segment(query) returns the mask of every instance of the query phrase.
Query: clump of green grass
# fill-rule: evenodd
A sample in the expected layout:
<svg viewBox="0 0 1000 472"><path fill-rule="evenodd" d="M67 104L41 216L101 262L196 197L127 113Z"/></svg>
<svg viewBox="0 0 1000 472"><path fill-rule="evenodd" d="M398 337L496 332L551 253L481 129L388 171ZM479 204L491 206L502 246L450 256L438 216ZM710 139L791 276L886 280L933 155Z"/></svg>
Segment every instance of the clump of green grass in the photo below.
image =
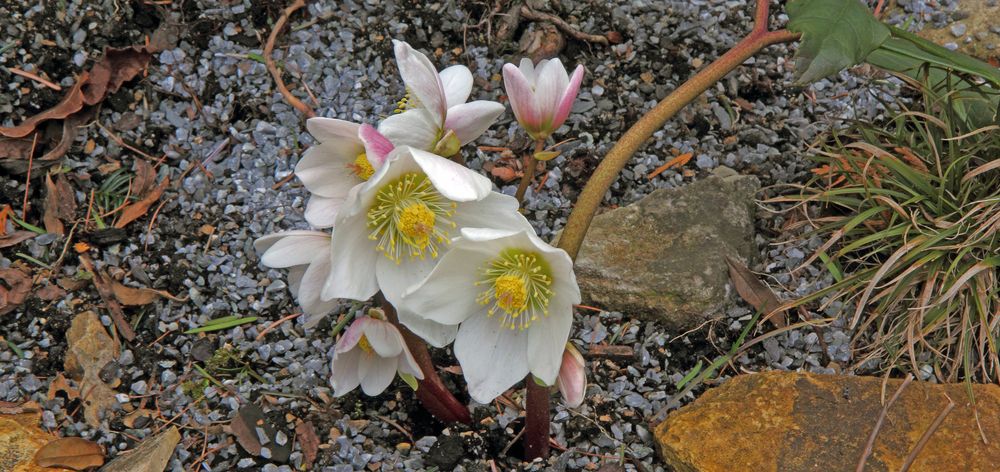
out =
<svg viewBox="0 0 1000 472"><path fill-rule="evenodd" d="M969 131L967 118L955 111L962 94L917 85L919 103L909 108L897 103L884 123L855 122L842 130L831 132L818 151L818 176L802 188L800 194L775 200L820 204L827 213L814 221L815 232L827 241L806 263L821 259L837 281L831 286L796 302L802 304L825 298L827 304L838 300L851 307L846 316L849 327L855 330L854 349L859 364L875 365L884 371L920 371L921 366L930 366L939 381L1000 381L1000 298L1000 126L994 124Z"/></svg>

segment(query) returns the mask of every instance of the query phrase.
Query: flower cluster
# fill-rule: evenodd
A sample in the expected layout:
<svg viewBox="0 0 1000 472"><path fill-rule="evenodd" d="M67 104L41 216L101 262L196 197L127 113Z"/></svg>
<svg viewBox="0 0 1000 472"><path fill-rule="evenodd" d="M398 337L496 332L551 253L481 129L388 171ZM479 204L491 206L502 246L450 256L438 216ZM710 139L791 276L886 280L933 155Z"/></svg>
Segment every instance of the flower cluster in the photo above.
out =
<svg viewBox="0 0 1000 472"><path fill-rule="evenodd" d="M406 92L393 113L375 126L328 118L310 118L306 127L318 143L307 149L294 171L311 195L305 211L307 222L318 230L285 232L264 236L255 242L264 266L289 269L289 288L312 323L338 307L338 299L368 300L379 293L394 307L400 323L376 310L354 320L338 341L332 363L331 383L338 397L359 386L368 396L381 393L398 373L412 385L424 377L400 331L399 325L438 348L452 343L473 399L485 404L530 374L542 385L559 385L569 403L579 404L583 394L582 357L567 345L574 306L581 300L569 255L538 238L513 197L494 191L490 179L450 159L489 128L506 109L495 101L468 101L473 85L472 73L461 64L438 71L428 58L404 42L393 41L395 57ZM569 77L559 60L543 61L536 66L525 58L519 68L507 63L503 70L505 83L516 119L534 139L543 141L565 122L582 80L582 65Z"/></svg>

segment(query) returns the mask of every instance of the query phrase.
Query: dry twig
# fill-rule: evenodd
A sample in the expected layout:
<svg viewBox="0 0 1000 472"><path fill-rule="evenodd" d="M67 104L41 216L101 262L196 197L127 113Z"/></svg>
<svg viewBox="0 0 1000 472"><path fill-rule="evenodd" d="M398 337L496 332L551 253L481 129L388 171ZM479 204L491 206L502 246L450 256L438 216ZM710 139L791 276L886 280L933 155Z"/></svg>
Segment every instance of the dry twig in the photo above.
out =
<svg viewBox="0 0 1000 472"><path fill-rule="evenodd" d="M906 458L901 468L901 472L907 472L910 468L933 434L940 426L948 415L956 405L949 397L948 404L943 411L939 414L928 428L923 434Z"/></svg>
<svg viewBox="0 0 1000 472"><path fill-rule="evenodd" d="M29 79L37 82L56 91L60 91L63 89L59 85L37 75L33 73L22 70L18 68L11 67L7 70L12 73Z"/></svg>
<svg viewBox="0 0 1000 472"><path fill-rule="evenodd" d="M293 95L291 93L286 86L281 77L281 72L276 66L272 56L275 42L278 35L284 27L292 13L305 6L305 0L296 0L284 10L281 16L276 22L270 34L266 43L262 54L264 58L266 67L271 74L275 81L276 87L289 104L309 118L315 117L316 113L313 109Z"/></svg>
<svg viewBox="0 0 1000 472"><path fill-rule="evenodd" d="M886 404L883 407L865 446L863 453L857 465L856 472L863 472L866 463L868 458L872 452L875 440L887 415L889 409L900 396L907 386L912 382L913 378L912 374L906 376L906 378Z"/></svg>
<svg viewBox="0 0 1000 472"><path fill-rule="evenodd" d="M611 44L607 36L591 34L579 31L557 16L550 14L534 10L523 4L519 13L525 18L534 21L543 21L551 23L568 35L577 40L592 43L606 45Z"/></svg>

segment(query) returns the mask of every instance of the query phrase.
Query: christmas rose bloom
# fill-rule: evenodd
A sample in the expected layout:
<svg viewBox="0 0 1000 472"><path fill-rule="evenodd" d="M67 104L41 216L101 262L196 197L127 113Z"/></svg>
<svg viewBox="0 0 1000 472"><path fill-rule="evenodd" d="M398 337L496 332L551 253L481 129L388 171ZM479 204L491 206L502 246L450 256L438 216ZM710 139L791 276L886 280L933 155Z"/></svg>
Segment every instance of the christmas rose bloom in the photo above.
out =
<svg viewBox="0 0 1000 472"><path fill-rule="evenodd" d="M567 342L562 357L562 362L556 384L563 397L564 402L568 407L573 408L579 407L583 402L587 386L585 366L585 362L582 356L572 343Z"/></svg>
<svg viewBox="0 0 1000 472"><path fill-rule="evenodd" d="M391 384L397 373L404 377L409 376L423 380L423 374L406 345L399 330L389 322L372 316L378 311L373 311L372 315L356 319L336 344L334 356L331 362L331 384L337 397L342 396L360 385L365 395L374 396L380 394Z"/></svg>
<svg viewBox="0 0 1000 472"><path fill-rule="evenodd" d="M559 59L542 60L536 67L529 58L522 58L519 67L509 63L503 66L504 85L515 117L533 139L544 140L559 128L567 118L580 88L584 70L583 65L578 65L570 78Z"/></svg>
<svg viewBox="0 0 1000 472"><path fill-rule="evenodd" d="M487 404L530 373L541 383L553 386L558 376L573 317L573 307L581 298L570 259L566 252L543 243L530 229L516 231L465 227L439 263L421 283L409 289L404 297L404 304L420 316L445 325L460 325L454 347L455 354L462 367L472 399Z"/></svg>
<svg viewBox="0 0 1000 472"><path fill-rule="evenodd" d="M448 67L439 73L427 57L404 42L393 39L394 51L400 73L407 91L407 97L400 102L399 113L390 116L380 123L378 130L392 142L398 145L407 145L448 157L456 153L460 146L475 140L504 112L504 106L496 102L479 100L466 103L471 92L473 81L471 73L465 66L459 65Z"/></svg>
<svg viewBox="0 0 1000 472"><path fill-rule="evenodd" d="M386 156L393 148L393 144L370 125L353 123L343 120L327 118L311 118L306 123L308 131L320 143L309 148L295 167L295 173L312 195L306 206L305 217L312 227L325 228L333 226L337 213L352 189L367 180L384 161Z"/></svg>
<svg viewBox="0 0 1000 472"><path fill-rule="evenodd" d="M318 231L295 230L266 235L256 240L254 244L256 251L261 254L262 265L273 268L289 268L289 288L308 318L306 326L312 327L327 314L335 308L337 303L335 300L325 301L321 299L322 287L330 273L331 262L330 253L331 241L330 234Z"/></svg>
<svg viewBox="0 0 1000 472"><path fill-rule="evenodd" d="M514 198L491 191L492 185L489 179L448 159L418 149L400 146L391 153L383 166L351 196L338 216L332 240L332 266L321 299L343 298L366 300L381 290L386 299L396 307L400 322L433 345L440 348L453 340L457 329L415 316L402 301L404 291L427 275L463 227L531 228L529 224L517 211L518 205Z"/></svg>

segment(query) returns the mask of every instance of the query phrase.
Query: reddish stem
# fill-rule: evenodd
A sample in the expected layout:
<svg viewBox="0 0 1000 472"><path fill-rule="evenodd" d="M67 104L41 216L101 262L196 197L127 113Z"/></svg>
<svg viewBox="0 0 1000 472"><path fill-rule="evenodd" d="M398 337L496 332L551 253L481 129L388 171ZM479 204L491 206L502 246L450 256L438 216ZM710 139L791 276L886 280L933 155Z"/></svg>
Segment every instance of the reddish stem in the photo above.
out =
<svg viewBox="0 0 1000 472"><path fill-rule="evenodd" d="M453 395L444 384L436 370L425 342L418 336L399 323L395 308L379 294L377 298L386 316L400 331L411 353L424 375L424 379L419 380L416 396L427 410L436 418L444 423L460 423L471 424L472 420L468 408Z"/></svg>
<svg viewBox="0 0 1000 472"><path fill-rule="evenodd" d="M526 390L526 416L523 439L525 460L531 461L537 458L545 458L549 455L550 429L550 388L537 384L531 373L525 378Z"/></svg>

